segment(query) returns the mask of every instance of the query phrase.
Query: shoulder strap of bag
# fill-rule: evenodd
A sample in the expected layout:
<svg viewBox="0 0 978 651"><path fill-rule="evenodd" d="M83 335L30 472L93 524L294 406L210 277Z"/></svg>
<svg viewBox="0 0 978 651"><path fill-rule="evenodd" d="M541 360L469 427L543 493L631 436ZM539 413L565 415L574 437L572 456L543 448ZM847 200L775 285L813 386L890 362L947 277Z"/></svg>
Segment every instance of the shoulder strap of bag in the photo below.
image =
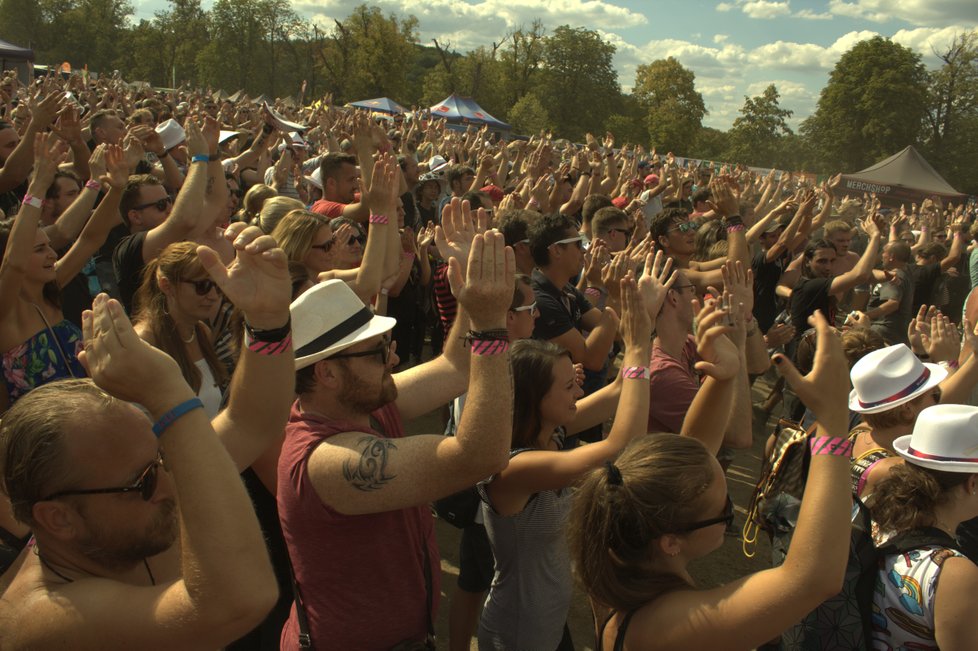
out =
<svg viewBox="0 0 978 651"><path fill-rule="evenodd" d="M37 304L30 304L34 307L45 325L46 329L58 350L65 365L66 369L72 378L76 377L73 372L71 364L61 345L60 341L43 312Z"/></svg>
<svg viewBox="0 0 978 651"><path fill-rule="evenodd" d="M292 564L290 558L286 555L289 566L290 576L296 608L296 612L299 629L298 643L300 649L313 649L309 628L308 621L300 591L295 576Z"/></svg>

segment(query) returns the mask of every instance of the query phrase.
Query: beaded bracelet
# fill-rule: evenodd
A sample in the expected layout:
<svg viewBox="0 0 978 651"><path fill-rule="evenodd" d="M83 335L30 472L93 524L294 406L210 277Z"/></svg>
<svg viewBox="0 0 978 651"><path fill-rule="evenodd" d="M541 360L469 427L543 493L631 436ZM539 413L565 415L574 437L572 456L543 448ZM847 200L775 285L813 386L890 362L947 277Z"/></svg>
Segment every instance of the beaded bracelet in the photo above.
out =
<svg viewBox="0 0 978 651"><path fill-rule="evenodd" d="M197 396L177 405L162 415L158 421L152 427L153 432L158 438L177 420L184 415L195 409L199 408L203 409L204 405Z"/></svg>
<svg viewBox="0 0 978 651"><path fill-rule="evenodd" d="M509 341L498 339L485 340L477 339L471 339L471 351L473 355L485 356L501 354L507 352L510 346Z"/></svg>
<svg viewBox="0 0 978 651"><path fill-rule="evenodd" d="M101 183L94 179L89 179L85 184L85 188L96 191L101 191Z"/></svg>
<svg viewBox="0 0 978 651"><path fill-rule="evenodd" d="M649 379L651 376L651 367L633 366L631 367L622 367L621 372L622 379Z"/></svg>
<svg viewBox="0 0 978 651"><path fill-rule="evenodd" d="M853 445L849 439L825 436L819 437L813 437L810 441L810 447L812 455L850 456L852 451Z"/></svg>
<svg viewBox="0 0 978 651"><path fill-rule="evenodd" d="M370 214L369 219L369 224L378 224L385 225L389 223L389 220L387 216L375 214Z"/></svg>

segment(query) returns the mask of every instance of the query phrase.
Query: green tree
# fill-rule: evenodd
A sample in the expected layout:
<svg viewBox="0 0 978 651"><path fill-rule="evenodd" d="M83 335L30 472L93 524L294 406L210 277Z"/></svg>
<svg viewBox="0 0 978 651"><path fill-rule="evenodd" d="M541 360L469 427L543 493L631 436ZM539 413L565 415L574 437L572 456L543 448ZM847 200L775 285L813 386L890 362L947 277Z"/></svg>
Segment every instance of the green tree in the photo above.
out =
<svg viewBox="0 0 978 651"><path fill-rule="evenodd" d="M638 66L633 94L646 110L648 128L652 143L661 151L672 151L685 156L692 149L702 125L702 120L707 113L702 96L695 88L695 76L692 71L684 67L673 57Z"/></svg>
<svg viewBox="0 0 978 651"><path fill-rule="evenodd" d="M34 48L36 56L47 46L45 31L51 16L46 16L41 2L37 0L0 0L0 38L20 46Z"/></svg>
<svg viewBox="0 0 978 651"><path fill-rule="evenodd" d="M526 94L515 103L507 114L507 118L515 133L529 135L534 135L551 128L552 124L546 109L534 93L530 92Z"/></svg>
<svg viewBox="0 0 978 651"><path fill-rule="evenodd" d="M698 132L696 139L689 153L691 157L705 160L727 162L726 157L729 147L729 133L711 127L703 126Z"/></svg>
<svg viewBox="0 0 978 651"><path fill-rule="evenodd" d="M335 28L321 39L317 58L322 67L327 87L331 90L338 101L352 101L382 96L387 96L403 102L411 93L406 81L416 53L418 21L413 15L401 20L393 14L385 16L380 9L363 4L355 8L352 14L342 21L335 21Z"/></svg>
<svg viewBox="0 0 978 651"><path fill-rule="evenodd" d="M950 44L944 51L937 53L943 63L941 67L930 74L929 92L930 100L925 122L925 149L931 162L957 190L970 193L978 193L978 174L975 170L974 161L978 159L978 32L965 32L955 36Z"/></svg>
<svg viewBox="0 0 978 651"><path fill-rule="evenodd" d="M919 140L927 108L927 74L917 52L878 36L859 43L842 55L830 75L828 84L822 89L815 113L804 122L801 129L816 154L820 172L836 170L856 171Z"/></svg>
<svg viewBox="0 0 978 651"><path fill-rule="evenodd" d="M547 107L557 133L573 140L581 140L586 132L600 132L607 119L619 105L621 92L616 72L612 64L615 46L603 40L596 31L563 25L559 27L546 39L544 61L537 90L542 104Z"/></svg>
<svg viewBox="0 0 978 651"><path fill-rule="evenodd" d="M521 27L508 34L503 40L504 46L499 55L500 72L501 78L500 87L503 103L507 106L514 106L522 98L533 90L539 81L540 71L544 61L545 49L545 30L541 21L537 18L529 28Z"/></svg>
<svg viewBox="0 0 978 651"><path fill-rule="evenodd" d="M766 167L778 166L781 149L781 140L792 132L787 123L793 112L780 106L780 96L774 84L770 84L760 95L751 98L745 96L745 102L740 111L741 115L735 119L728 135L728 148L724 155L725 160L751 165Z"/></svg>

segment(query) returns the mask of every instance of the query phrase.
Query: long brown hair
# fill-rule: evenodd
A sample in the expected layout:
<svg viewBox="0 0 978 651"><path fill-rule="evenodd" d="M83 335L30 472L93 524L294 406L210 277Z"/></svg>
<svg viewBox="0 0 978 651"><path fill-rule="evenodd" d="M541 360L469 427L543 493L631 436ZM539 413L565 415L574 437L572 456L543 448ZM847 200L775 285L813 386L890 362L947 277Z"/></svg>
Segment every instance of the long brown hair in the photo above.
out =
<svg viewBox="0 0 978 651"><path fill-rule="evenodd" d="M144 270L141 284L134 297L134 323L147 323L157 347L168 354L177 362L186 381L196 393L200 391L202 380L201 373L187 353L186 344L180 337L175 322L166 309L166 297L158 284L160 277L165 277L172 283L202 277L205 273L196 253L196 244L192 242L178 242L167 246L156 259L150 262ZM219 387L223 388L227 381L227 370L218 359L209 335L199 322L195 327L200 350Z"/></svg>
<svg viewBox="0 0 978 651"><path fill-rule="evenodd" d="M536 447L542 424L540 405L553 383L553 368L557 360L563 357L571 358L569 352L553 343L538 340L525 339L514 342L511 348L511 362L515 385L514 390L513 433L512 448Z"/></svg>
<svg viewBox="0 0 978 651"><path fill-rule="evenodd" d="M620 612L632 611L674 590L689 587L685 580L677 575L655 569L654 562L658 552L655 542L662 535L675 532L696 519L699 499L714 478L710 452L698 440L673 434L652 434L637 439L629 445L614 464L622 478L619 483L607 467L597 469L588 474L573 499L568 522L569 549L578 579L591 597L598 602Z"/></svg>
<svg viewBox="0 0 978 651"><path fill-rule="evenodd" d="M873 518L879 525L882 531L897 533L920 527L933 526L935 522L934 508L951 501L951 492L966 482L972 474L940 471L905 462L893 466L885 479L881 481L873 492L872 510Z"/></svg>

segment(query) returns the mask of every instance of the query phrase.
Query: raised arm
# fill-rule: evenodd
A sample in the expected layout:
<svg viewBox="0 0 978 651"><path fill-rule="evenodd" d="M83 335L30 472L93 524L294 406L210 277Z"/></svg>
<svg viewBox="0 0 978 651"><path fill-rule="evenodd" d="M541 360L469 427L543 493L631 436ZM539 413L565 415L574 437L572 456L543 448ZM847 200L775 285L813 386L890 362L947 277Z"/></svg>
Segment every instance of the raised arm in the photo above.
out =
<svg viewBox="0 0 978 651"><path fill-rule="evenodd" d="M54 120L65 104L64 93L53 92L42 99L35 98L30 104L31 118L26 130L18 144L0 169L0 192L4 192L14 189L30 176L35 156L34 144L36 135L43 133Z"/></svg>
<svg viewBox="0 0 978 651"><path fill-rule="evenodd" d="M854 267L849 271L833 278L830 288L829 293L835 295L840 296L857 285L866 281L871 275L880 248L881 234L885 229L885 224L879 216L874 215L863 222L863 227L870 237L867 247Z"/></svg>
<svg viewBox="0 0 978 651"><path fill-rule="evenodd" d="M294 357L292 348L289 309L291 286L286 256L271 237L263 234L259 227L236 223L227 228L225 235L237 251L234 261L225 268L216 252L205 245L198 247L197 252L202 265L226 297L243 313L246 333L236 368L232 377L228 406L213 419L214 429L239 470L247 468L275 441L282 435L294 394Z"/></svg>
<svg viewBox="0 0 978 651"><path fill-rule="evenodd" d="M96 579L78 581L63 588L62 597L22 625L39 622L31 638L37 648L68 646L77 649L104 648L106 631L111 631L113 643L126 648L218 648L239 637L260 621L276 601L277 586L254 510L236 468L220 443L202 409L193 409L175 419L163 432L159 440L166 453L166 466L178 505L181 576L148 588L115 581ZM172 358L138 338L119 303L102 295L96 298L92 311L83 313L85 350L78 355L98 385L119 399L143 404L155 421L195 396ZM133 435L153 438L148 421Z"/></svg>
<svg viewBox="0 0 978 651"><path fill-rule="evenodd" d="M186 179L176 198L172 211L163 223L148 232L144 241L142 250L143 260L148 261L157 257L162 250L172 243L187 240L199 227L204 214L203 208L207 179L207 166L208 146L198 125L189 118L185 124L187 143L191 161ZM193 162L194 157L199 160Z"/></svg>
<svg viewBox="0 0 978 651"><path fill-rule="evenodd" d="M316 492L324 502L343 514L374 513L421 505L474 484L504 467L512 436L513 389L507 347L497 343L486 343L478 347L485 354L473 354L465 409L455 437L420 435L396 439L384 439L353 432L334 436L318 446L309 459L308 472ZM449 276L457 291L460 305L470 310L473 330L481 332L505 330L505 315L512 298L516 262L511 249L504 246L503 236L497 231L475 236L464 282L458 260L451 258ZM384 471L379 480L365 485L352 470L364 467L381 467Z"/></svg>
<svg viewBox="0 0 978 651"><path fill-rule="evenodd" d="M846 440L848 428L847 394L848 390L848 369L839 339L821 314L817 313L811 320L819 333L814 370L803 378L787 359L779 354L774 361L796 393L817 414L818 426L813 442L811 464L797 525L785 563L779 567L755 573L720 587L707 590L681 590L670 593L655 602L655 607L639 610L629 630L631 643L638 648L661 649L707 649L728 650L754 648L773 638L841 589L849 550L851 507L849 472L851 444Z"/></svg>
<svg viewBox="0 0 978 651"><path fill-rule="evenodd" d="M54 133L46 135L38 134L32 140L34 154L33 173L27 192L31 199L22 203L8 237L0 269L0 314L9 315L16 304L29 259L36 247L35 242L41 211L41 201L52 182L58 166L66 157L66 147Z"/></svg>

